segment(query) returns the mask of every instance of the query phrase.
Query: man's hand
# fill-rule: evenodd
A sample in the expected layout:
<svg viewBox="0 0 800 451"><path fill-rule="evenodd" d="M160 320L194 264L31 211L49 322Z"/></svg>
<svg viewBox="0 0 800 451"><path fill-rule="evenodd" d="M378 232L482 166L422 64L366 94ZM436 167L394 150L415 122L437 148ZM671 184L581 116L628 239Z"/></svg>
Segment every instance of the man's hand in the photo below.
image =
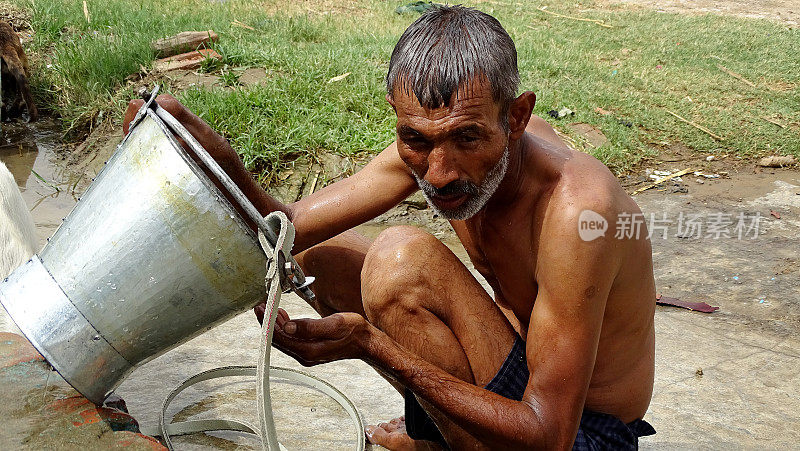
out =
<svg viewBox="0 0 800 451"><path fill-rule="evenodd" d="M291 320L285 310L278 309L275 329L273 337L275 346L280 350L294 358L305 367L345 359L360 358L364 356L371 326L364 317L356 313L338 313L319 319L305 319Z"/></svg>

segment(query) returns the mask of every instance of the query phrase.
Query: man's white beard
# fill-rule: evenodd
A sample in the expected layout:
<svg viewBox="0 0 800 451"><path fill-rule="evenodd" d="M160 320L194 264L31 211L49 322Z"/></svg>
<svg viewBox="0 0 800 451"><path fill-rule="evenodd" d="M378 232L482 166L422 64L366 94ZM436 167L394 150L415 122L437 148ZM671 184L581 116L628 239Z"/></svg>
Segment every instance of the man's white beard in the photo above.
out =
<svg viewBox="0 0 800 451"><path fill-rule="evenodd" d="M450 210L443 210L437 207L433 202L431 198L436 195L437 189L430 183L425 180L413 171L412 172L423 195L429 205L440 215L449 220L465 220L471 218L481 210L496 191L503 180L507 172L509 163L509 150L507 145L499 161L489 171L480 186L467 182L473 190L478 192L475 194L469 194L465 202L457 208Z"/></svg>

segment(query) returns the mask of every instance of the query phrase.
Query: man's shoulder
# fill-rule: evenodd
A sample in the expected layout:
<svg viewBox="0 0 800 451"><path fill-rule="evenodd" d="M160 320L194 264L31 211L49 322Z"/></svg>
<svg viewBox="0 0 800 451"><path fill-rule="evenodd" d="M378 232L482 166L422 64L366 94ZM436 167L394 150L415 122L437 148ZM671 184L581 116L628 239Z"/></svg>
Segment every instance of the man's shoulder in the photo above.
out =
<svg viewBox="0 0 800 451"><path fill-rule="evenodd" d="M586 216L586 210L606 218L614 217L623 212L634 210L638 212L638 207L631 197L623 189L616 178L605 165L588 155L576 152L576 156L565 164L553 189L548 208L548 217L554 224L560 227L569 223L577 224L581 216Z"/></svg>

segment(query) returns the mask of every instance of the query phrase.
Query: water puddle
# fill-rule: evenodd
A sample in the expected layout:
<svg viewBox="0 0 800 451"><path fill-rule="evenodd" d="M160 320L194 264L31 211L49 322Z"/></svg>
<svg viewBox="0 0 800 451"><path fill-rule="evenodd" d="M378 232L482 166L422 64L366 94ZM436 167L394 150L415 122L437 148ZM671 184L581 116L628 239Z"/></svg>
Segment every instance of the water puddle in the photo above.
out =
<svg viewBox="0 0 800 451"><path fill-rule="evenodd" d="M76 203L79 195L84 191L90 180L84 180L83 170L79 173L71 170L63 153L59 125L54 121L46 119L32 124L3 123L0 138L0 159L8 168L12 174L33 217L41 247L57 228Z"/></svg>

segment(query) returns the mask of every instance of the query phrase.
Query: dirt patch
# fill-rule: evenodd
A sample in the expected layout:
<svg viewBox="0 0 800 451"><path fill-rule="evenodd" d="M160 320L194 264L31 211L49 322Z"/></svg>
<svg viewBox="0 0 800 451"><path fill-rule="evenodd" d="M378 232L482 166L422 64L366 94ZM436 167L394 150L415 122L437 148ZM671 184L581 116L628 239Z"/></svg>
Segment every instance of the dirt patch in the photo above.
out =
<svg viewBox="0 0 800 451"><path fill-rule="evenodd" d="M112 155L123 138L122 130L121 126L115 125L107 122L94 129L84 141L73 148L68 155L66 160L66 164L72 172L88 174L90 178L97 174L105 163Z"/></svg>
<svg viewBox="0 0 800 451"><path fill-rule="evenodd" d="M751 0L747 1L735 0L605 0L605 4L643 7L668 12L677 12L687 14L705 14L712 13L754 18L764 18L783 22L793 26L800 24L800 0Z"/></svg>
<svg viewBox="0 0 800 451"><path fill-rule="evenodd" d="M266 69L259 67L251 67L247 68L239 68L225 69L232 71L238 75L239 86L225 86L218 71L207 73L196 70L172 70L164 72L153 71L148 73L142 72L128 76L128 84L138 87L146 87L150 88L155 84L160 84L168 88L161 91L167 90L173 93L195 88L211 89L217 87L224 87L228 89L235 89L239 87L249 87L259 85L272 76Z"/></svg>
<svg viewBox="0 0 800 451"><path fill-rule="evenodd" d="M270 76L264 68L254 68L248 68L243 71L240 76L239 81L242 85L247 86L252 86L261 84L265 80Z"/></svg>
<svg viewBox="0 0 800 451"><path fill-rule="evenodd" d="M571 131L587 142L591 147L597 148L608 142L608 138L604 135L600 129L587 123L572 123L567 126Z"/></svg>
<svg viewBox="0 0 800 451"><path fill-rule="evenodd" d="M170 84L173 89L180 90L184 90L194 88L211 88L219 83L219 76L212 74L189 70L176 70L157 75L164 81Z"/></svg>
<svg viewBox="0 0 800 451"><path fill-rule="evenodd" d="M30 30L31 14L28 10L15 5L7 1L0 1L0 21L4 21L11 25L13 29L19 33Z"/></svg>

